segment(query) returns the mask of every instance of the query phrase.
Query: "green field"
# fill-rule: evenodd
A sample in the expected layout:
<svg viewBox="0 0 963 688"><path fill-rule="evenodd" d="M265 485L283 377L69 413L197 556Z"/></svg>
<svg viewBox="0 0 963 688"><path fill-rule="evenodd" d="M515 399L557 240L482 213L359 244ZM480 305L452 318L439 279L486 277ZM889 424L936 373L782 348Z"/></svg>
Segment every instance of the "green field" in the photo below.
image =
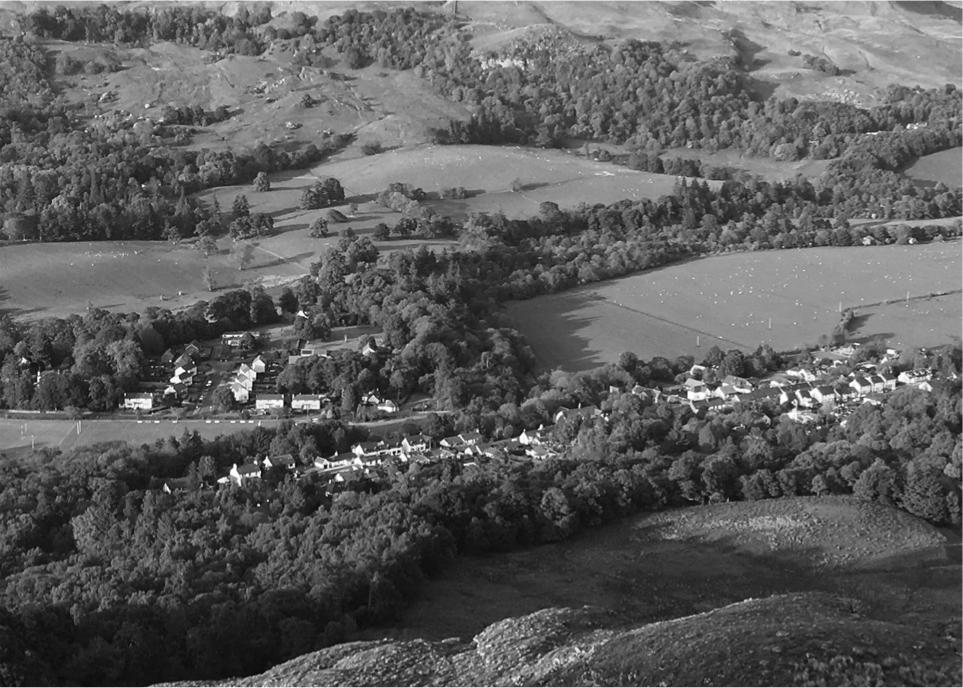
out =
<svg viewBox="0 0 963 688"><path fill-rule="evenodd" d="M963 187L963 148L957 147L931 154L920 158L913 164L905 170L905 174L915 180L927 182L941 182L951 189Z"/></svg>
<svg viewBox="0 0 963 688"><path fill-rule="evenodd" d="M802 249L731 254L695 260L573 290L509 304L507 313L531 344L543 367L580 370L615 361L622 351L632 351L644 358L703 354L712 346L750 350L765 342L780 351L818 342L819 335L830 332L838 320L839 307L857 306L861 325L851 336L857 341L883 335L896 347L930 346L960 341L959 324L963 315L959 294L926 300L916 298L932 293L962 289L960 242L950 242L925 245ZM907 304L858 308L862 304L875 304L891 299L905 299L908 291L912 300Z"/></svg>

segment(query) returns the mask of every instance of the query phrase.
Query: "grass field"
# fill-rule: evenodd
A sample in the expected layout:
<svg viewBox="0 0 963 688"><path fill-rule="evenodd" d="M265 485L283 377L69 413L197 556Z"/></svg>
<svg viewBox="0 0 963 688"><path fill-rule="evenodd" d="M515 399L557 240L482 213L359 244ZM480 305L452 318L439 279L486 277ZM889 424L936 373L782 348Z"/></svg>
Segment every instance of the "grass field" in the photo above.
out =
<svg viewBox="0 0 963 688"><path fill-rule="evenodd" d="M960 242L948 242L925 245L806 249L732 254L691 261L569 291L509 304L506 313L530 342L543 367L580 370L615 361L622 351L632 351L644 358L704 353L712 346L750 350L764 342L781 351L815 343L837 323L840 302L845 307L913 297L962 288ZM959 324L963 315L959 294L946 297L859 309L859 327L852 335L856 341L884 335L893 346L905 347L959 342Z"/></svg>
<svg viewBox="0 0 963 688"><path fill-rule="evenodd" d="M927 182L941 182L951 189L963 186L963 148L956 147L919 158L916 162L905 170L906 175L916 180Z"/></svg>
<svg viewBox="0 0 963 688"><path fill-rule="evenodd" d="M497 620L555 606L595 605L622 612L631 619L646 622L707 611L734 602L777 594L816 590L856 596L869 606L872 616L899 619L958 617L960 612L958 536L946 534L903 512L842 497L766 500L680 509L630 519L587 532L571 541L491 556L463 557L430 584L394 627L373 629L365 637L467 638Z"/></svg>
<svg viewBox="0 0 963 688"><path fill-rule="evenodd" d="M179 437L186 431L196 431L207 440L218 436L256 427L260 425L271 427L278 421L269 418L249 421L233 420L182 420L174 421L170 419L154 420L83 420L80 425L80 435L77 434L77 422L68 420L22 417L14 419L0 419L0 451L17 452L27 450L32 446L53 448L65 451L75 447L115 441L131 442L136 444L149 443L172 436Z"/></svg>
<svg viewBox="0 0 963 688"><path fill-rule="evenodd" d="M224 253L206 258L189 244L174 246L165 242L130 241L126 242L75 242L0 246L0 312L8 311L17 317L33 318L65 315L84 311L88 304L117 311L141 311L150 305L175 308L213 297L203 283L203 270L208 266L218 288L237 287L249 281L260 280L267 286L294 279L307 271L306 255L289 254L283 257L269 247L255 249L252 264L241 272L236 256L230 252L232 243L230 239L222 239L219 243Z"/></svg>

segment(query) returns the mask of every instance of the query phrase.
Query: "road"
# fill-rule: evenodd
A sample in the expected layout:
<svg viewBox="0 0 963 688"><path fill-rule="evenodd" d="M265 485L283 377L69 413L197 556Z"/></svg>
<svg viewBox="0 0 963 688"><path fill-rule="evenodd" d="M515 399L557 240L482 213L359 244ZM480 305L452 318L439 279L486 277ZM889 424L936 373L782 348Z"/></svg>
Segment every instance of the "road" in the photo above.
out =
<svg viewBox="0 0 963 688"><path fill-rule="evenodd" d="M197 431L202 438L211 439L219 435L262 427L274 428L282 419L266 417L247 420L233 419L146 419L142 420L113 418L76 420L48 419L38 415L28 418L16 418L0 419L0 451L18 449L48 447L66 451L74 447L117 440L138 443L149 443L172 436L178 437L184 433ZM375 431L388 432L408 422L417 422L427 417L429 412L422 412L399 417L351 424ZM293 417L295 423L311 423L310 417Z"/></svg>

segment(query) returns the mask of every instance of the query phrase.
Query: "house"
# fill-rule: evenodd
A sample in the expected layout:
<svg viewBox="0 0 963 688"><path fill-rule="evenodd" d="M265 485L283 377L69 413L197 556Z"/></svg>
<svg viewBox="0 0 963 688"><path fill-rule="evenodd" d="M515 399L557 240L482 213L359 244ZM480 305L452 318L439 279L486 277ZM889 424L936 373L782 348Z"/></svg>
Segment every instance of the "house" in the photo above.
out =
<svg viewBox="0 0 963 688"><path fill-rule="evenodd" d="M386 399L379 403L376 408L381 411L387 413L397 413L399 409L398 405L394 401Z"/></svg>
<svg viewBox="0 0 963 688"><path fill-rule="evenodd" d="M431 447L431 439L422 434L414 436L407 436L402 439L401 443L401 447L406 454L425 451Z"/></svg>
<svg viewBox="0 0 963 688"><path fill-rule="evenodd" d="M250 396L250 389L243 384L233 379L228 385L237 403L248 403Z"/></svg>
<svg viewBox="0 0 963 688"><path fill-rule="evenodd" d="M243 375L250 378L252 381L257 379L257 372L253 368L249 366L245 363L241 363L238 369L238 375Z"/></svg>
<svg viewBox="0 0 963 688"><path fill-rule="evenodd" d="M195 489L196 485L194 479L187 477L179 478L167 479L162 485L161 490L167 494L171 494L177 492L183 492Z"/></svg>
<svg viewBox="0 0 963 688"><path fill-rule="evenodd" d="M239 384L245 387L248 391L252 390L255 379L254 373L248 374L238 372L232 377L231 381Z"/></svg>
<svg viewBox="0 0 963 688"><path fill-rule="evenodd" d="M175 368L179 367L188 370L192 370L196 373L196 365L193 359L189 355L183 354L173 361Z"/></svg>
<svg viewBox="0 0 963 688"><path fill-rule="evenodd" d="M264 468L267 469L279 467L289 471L293 471L297 468L298 463L292 454L283 454L277 456L265 458L263 464Z"/></svg>
<svg viewBox="0 0 963 688"><path fill-rule="evenodd" d="M806 383L801 383L797 382L780 388L769 388L775 390L778 395L778 400L779 404L785 404L789 403L794 404L799 404L799 392L812 389L810 385Z"/></svg>
<svg viewBox="0 0 963 688"><path fill-rule="evenodd" d="M128 393L124 393L124 399L121 406L126 409L141 410L151 410L153 407L153 395L149 392Z"/></svg>
<svg viewBox="0 0 963 688"><path fill-rule="evenodd" d="M253 480L257 480L261 478L261 467L256 461L249 463L243 464L239 467L235 462L232 466L228 477L240 487L245 481Z"/></svg>
<svg viewBox="0 0 963 688"><path fill-rule="evenodd" d="M888 391L895 390L897 381L897 378L890 374L886 373L879 373L878 375L882 380L882 389Z"/></svg>
<svg viewBox="0 0 963 688"><path fill-rule="evenodd" d="M439 443L440 446L446 449L459 451L465 448L467 445L460 435L453 435L455 436L444 437Z"/></svg>
<svg viewBox="0 0 963 688"><path fill-rule="evenodd" d="M371 392L361 397L360 402L361 405L370 406L376 406L382 402L381 398L375 393Z"/></svg>
<svg viewBox="0 0 963 688"><path fill-rule="evenodd" d="M257 374L261 374L265 373L266 369L266 363L262 357L259 355L251 362L250 368Z"/></svg>
<svg viewBox="0 0 963 688"><path fill-rule="evenodd" d="M281 394L258 394L255 400L255 408L258 410L272 410L284 408L284 396Z"/></svg>
<svg viewBox="0 0 963 688"><path fill-rule="evenodd" d="M176 399L182 399L186 397L188 393L188 388L186 384L182 383L172 383L165 388L164 393L164 397L173 397Z"/></svg>
<svg viewBox="0 0 963 688"><path fill-rule="evenodd" d="M872 392L876 393L885 391L885 381L883 377L877 374L871 374L866 379L871 384Z"/></svg>
<svg viewBox="0 0 963 688"><path fill-rule="evenodd" d="M564 407L560 408L553 417L553 422L558 423L563 418L571 419L577 417L587 420L599 415L600 411L597 406L593 405L583 406L580 404L576 409L572 409Z"/></svg>
<svg viewBox="0 0 963 688"><path fill-rule="evenodd" d="M530 431L528 430L523 430L521 434L516 439L519 444L525 446L537 446L543 444L543 440L542 433L543 427L539 426L537 430Z"/></svg>
<svg viewBox="0 0 963 688"><path fill-rule="evenodd" d="M908 385L920 386L921 383L928 381L932 378L932 370L922 368L909 371L904 371L899 374L897 378L898 381Z"/></svg>
<svg viewBox="0 0 963 688"><path fill-rule="evenodd" d="M802 389L796 390L795 395L796 402L800 408L810 408L815 404L811 394L811 390L807 388L808 389Z"/></svg>
<svg viewBox="0 0 963 688"><path fill-rule="evenodd" d="M811 411L798 408L794 408L787 412L786 416L795 422L806 424L814 422L817 420L816 414Z"/></svg>
<svg viewBox="0 0 963 688"><path fill-rule="evenodd" d="M754 385L744 378L732 375L728 375L723 379L722 384L731 386L734 389L739 393L749 393L754 389Z"/></svg>
<svg viewBox="0 0 963 688"><path fill-rule="evenodd" d="M855 390L847 383L843 382L835 385L834 390L837 399L841 401L849 400L856 396Z"/></svg>
<svg viewBox="0 0 963 688"><path fill-rule="evenodd" d="M687 378L684 384L686 391L686 396L689 401L703 401L708 398L711 394L706 384L701 381L691 378Z"/></svg>
<svg viewBox="0 0 963 688"><path fill-rule="evenodd" d="M162 364L167 365L173 363L175 359L175 355L171 349L168 349L161 355L160 360Z"/></svg>
<svg viewBox="0 0 963 688"><path fill-rule="evenodd" d="M223 333L221 336L221 341L223 345L233 348L243 347L245 335L250 334L246 332L233 332L231 333Z"/></svg>
<svg viewBox="0 0 963 688"><path fill-rule="evenodd" d="M304 411L321 410L321 397L315 394L293 394L291 400L291 406L292 410L302 410Z"/></svg>
<svg viewBox="0 0 963 688"><path fill-rule="evenodd" d="M694 377L699 376L699 380L707 372L708 368L705 366L697 364L693 364L689 369L688 374L690 377Z"/></svg>
<svg viewBox="0 0 963 688"><path fill-rule="evenodd" d="M858 396L863 396L872 392L872 385L867 379L861 376L857 376L848 384Z"/></svg>
<svg viewBox="0 0 963 688"><path fill-rule="evenodd" d="M836 395L834 387L830 385L820 385L811 390L811 397L817 402L822 405L831 405L835 403L836 399Z"/></svg>
<svg viewBox="0 0 963 688"><path fill-rule="evenodd" d="M388 449L387 443L383 440L369 440L357 444L352 447L352 453L359 458L372 457L379 456Z"/></svg>
<svg viewBox="0 0 963 688"><path fill-rule="evenodd" d="M376 342L373 337L367 340L365 344L361 350L361 354L365 356L370 356L376 353L380 350Z"/></svg>
<svg viewBox="0 0 963 688"><path fill-rule="evenodd" d="M534 459L545 459L552 458L556 453L554 450L544 445L540 445L536 446L531 446L525 449L526 455Z"/></svg>
<svg viewBox="0 0 963 688"><path fill-rule="evenodd" d="M786 376L802 380L806 382L812 382L816 380L816 376L814 372L809 369L800 367L800 368L787 369L784 373Z"/></svg>
<svg viewBox="0 0 963 688"><path fill-rule="evenodd" d="M739 396L738 400L740 404L749 405L759 405L767 402L778 403L780 398L780 390L776 388L757 388L751 392Z"/></svg>
<svg viewBox="0 0 963 688"><path fill-rule="evenodd" d="M315 467L321 471L325 471L337 469L341 469L353 464L359 466L363 464L353 453L344 453L342 454L337 454L329 458L317 457L314 462Z"/></svg>
<svg viewBox="0 0 963 688"><path fill-rule="evenodd" d="M731 408L730 400L718 398L714 398L706 401L706 408L707 412L715 412L730 408Z"/></svg>
<svg viewBox="0 0 963 688"><path fill-rule="evenodd" d="M200 343L195 339L190 342L184 349L184 354L190 356L196 360L205 359L209 357L210 353L210 348L201 347Z"/></svg>

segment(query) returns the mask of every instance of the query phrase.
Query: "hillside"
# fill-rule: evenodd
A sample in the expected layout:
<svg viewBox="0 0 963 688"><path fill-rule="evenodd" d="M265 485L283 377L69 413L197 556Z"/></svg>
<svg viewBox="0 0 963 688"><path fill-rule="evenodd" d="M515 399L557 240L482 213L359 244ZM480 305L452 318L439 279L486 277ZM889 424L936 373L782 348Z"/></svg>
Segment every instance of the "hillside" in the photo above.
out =
<svg viewBox="0 0 963 688"><path fill-rule="evenodd" d="M721 504L669 511L627 520L563 543L495 556L464 558L431 584L394 628L372 629L359 640L305 655L253 677L230 680L228 685L700 685L708 676L715 685L795 685L822 680L827 686L881 679L889 684L948 685L958 681L959 632L958 550L942 532L903 512L846 498L804 498Z"/></svg>

